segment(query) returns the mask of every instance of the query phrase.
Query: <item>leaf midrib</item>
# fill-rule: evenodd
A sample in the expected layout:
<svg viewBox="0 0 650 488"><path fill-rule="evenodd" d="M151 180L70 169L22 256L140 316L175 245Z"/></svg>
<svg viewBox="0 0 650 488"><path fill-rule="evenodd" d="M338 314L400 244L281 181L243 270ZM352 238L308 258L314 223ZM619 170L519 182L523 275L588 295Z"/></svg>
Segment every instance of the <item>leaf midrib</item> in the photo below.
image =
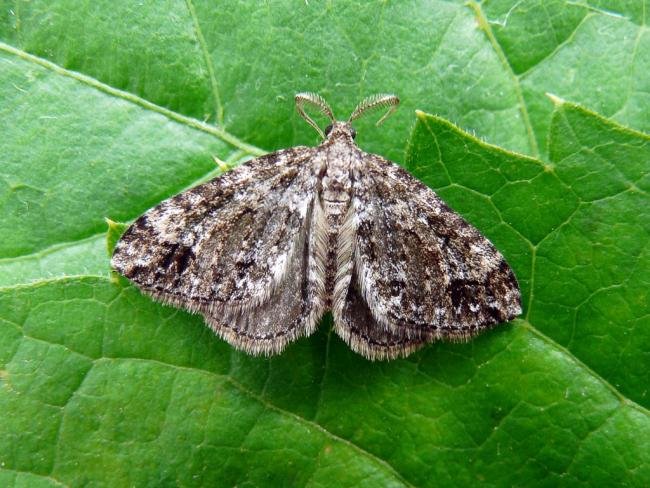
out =
<svg viewBox="0 0 650 488"><path fill-rule="evenodd" d="M0 50L52 71L60 75L70 78L107 94L136 105L140 107L160 114L176 122L212 135L232 146L254 156L265 154L263 150L253 145L244 142L232 134L221 128L205 123L158 105L138 96L103 83L94 78L75 71L68 70L48 60L31 54L0 41Z"/></svg>

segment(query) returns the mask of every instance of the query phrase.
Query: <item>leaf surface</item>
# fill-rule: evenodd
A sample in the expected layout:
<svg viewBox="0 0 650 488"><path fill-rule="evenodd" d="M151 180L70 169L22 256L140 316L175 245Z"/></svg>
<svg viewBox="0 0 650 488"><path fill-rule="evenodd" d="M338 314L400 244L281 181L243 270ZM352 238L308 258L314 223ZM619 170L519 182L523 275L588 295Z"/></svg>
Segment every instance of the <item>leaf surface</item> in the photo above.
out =
<svg viewBox="0 0 650 488"><path fill-rule="evenodd" d="M490 486L647 486L650 481L649 342L650 139L638 131L650 128L646 2L563 1L264 3L172 1L162 3L33 1L0 5L0 413L0 486L150 485L447 486L478 484ZM359 145L402 163L491 239L510 261L521 283L525 309L522 318L465 344L435 344L403 360L371 364L353 353L331 332L328 319L314 336L298 341L277 358L255 358L236 352L212 334L199 317L154 303L109 271L105 219L126 223L165 198L264 151L316 141L313 131L294 115L293 93L307 90L323 93L342 119L365 94L395 91L403 107L378 131L370 117L357 123ZM119 227L110 221L109 242L115 240Z"/></svg>

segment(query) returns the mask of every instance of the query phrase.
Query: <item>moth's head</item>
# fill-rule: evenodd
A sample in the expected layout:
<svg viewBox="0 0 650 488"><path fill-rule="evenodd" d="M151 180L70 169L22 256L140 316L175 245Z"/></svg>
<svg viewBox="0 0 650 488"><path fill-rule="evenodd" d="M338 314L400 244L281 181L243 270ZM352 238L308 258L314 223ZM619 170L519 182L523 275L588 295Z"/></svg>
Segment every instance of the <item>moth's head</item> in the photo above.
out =
<svg viewBox="0 0 650 488"><path fill-rule="evenodd" d="M389 94L379 94L368 97L359 103L346 122L336 121L330 107L322 97L315 93L306 92L296 94L295 97L296 108L301 117L311 126L316 130L323 139L330 140L341 138L346 138L353 140L356 136L356 132L350 123L359 118L365 113L374 109L388 107L387 112L380 118L376 124L378 126L390 115L395 111L399 103L399 97ZM304 105L311 105L317 109L331 121L324 133L315 121L305 113Z"/></svg>
<svg viewBox="0 0 650 488"><path fill-rule="evenodd" d="M341 139L342 138L347 139L354 140L356 136L356 131L349 122L336 121L330 124L325 128L324 135L327 140Z"/></svg>

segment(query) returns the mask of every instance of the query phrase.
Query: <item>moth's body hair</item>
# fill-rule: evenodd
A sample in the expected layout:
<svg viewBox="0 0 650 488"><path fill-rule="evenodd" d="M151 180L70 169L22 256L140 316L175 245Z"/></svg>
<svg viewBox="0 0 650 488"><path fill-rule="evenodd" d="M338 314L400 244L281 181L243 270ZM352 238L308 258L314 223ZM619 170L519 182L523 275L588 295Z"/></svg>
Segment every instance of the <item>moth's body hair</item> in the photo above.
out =
<svg viewBox="0 0 650 488"><path fill-rule="evenodd" d="M356 233L356 218L352 199L351 200L341 226L337 242L336 265L336 273L334 279L334 286L332 300L332 308L335 314L340 315L345 301L345 295L349 286L354 264L354 253Z"/></svg>
<svg viewBox="0 0 650 488"><path fill-rule="evenodd" d="M322 207L323 206L317 199L314 205L313 220L310 244L310 273L313 277L317 293L319 306L325 307L327 299L326 292L327 286L326 279L328 264L328 226L326 214Z"/></svg>
<svg viewBox="0 0 650 488"><path fill-rule="evenodd" d="M313 105L332 120L319 147L295 147L254 159L223 175L165 201L136 220L117 243L111 265L156 300L202 314L212 329L229 343L251 354L277 354L294 339L314 333L324 312L332 311L335 332L355 351L370 359L387 359L404 356L432 340L466 340L482 330L511 319L521 313L519 289L514 274L494 246L422 184L392 162L360 150L354 142L355 133L349 122L334 122L328 105L316 94L299 94L296 99L299 112L315 127L319 127L305 114L304 105ZM365 99L355 110L353 119L368 110L384 107L392 111L399 100L390 94Z"/></svg>

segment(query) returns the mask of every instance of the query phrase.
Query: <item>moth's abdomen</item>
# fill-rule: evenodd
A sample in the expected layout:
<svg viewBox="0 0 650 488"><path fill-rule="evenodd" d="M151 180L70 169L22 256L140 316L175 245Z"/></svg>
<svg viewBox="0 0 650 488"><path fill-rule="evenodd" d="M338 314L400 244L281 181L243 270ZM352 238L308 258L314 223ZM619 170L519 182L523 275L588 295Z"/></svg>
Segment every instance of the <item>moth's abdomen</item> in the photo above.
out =
<svg viewBox="0 0 650 488"><path fill-rule="evenodd" d="M326 169L321 181L321 187L318 197L318 203L319 207L316 212L319 221L315 231L319 234L317 239L318 245L317 253L320 257L323 274L323 299L326 310L332 308L335 286L337 278L337 272L340 268L339 261L339 251L341 230L351 205L352 180L350 176L349 165L340 159L327 162Z"/></svg>
<svg viewBox="0 0 650 488"><path fill-rule="evenodd" d="M327 253L326 254L325 279L326 309L330 310L332 308L335 284L339 267L338 257L339 243L341 236L341 229L348 211L350 202L348 198L348 202L324 202L324 211L327 224L327 232L325 237Z"/></svg>

